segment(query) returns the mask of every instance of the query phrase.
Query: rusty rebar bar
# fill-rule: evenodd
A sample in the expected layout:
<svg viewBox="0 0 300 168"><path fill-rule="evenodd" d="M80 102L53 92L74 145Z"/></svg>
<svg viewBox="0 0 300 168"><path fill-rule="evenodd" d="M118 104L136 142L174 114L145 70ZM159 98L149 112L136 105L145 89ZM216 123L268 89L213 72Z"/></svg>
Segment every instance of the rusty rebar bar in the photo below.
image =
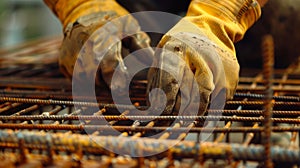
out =
<svg viewBox="0 0 300 168"><path fill-rule="evenodd" d="M5 102L5 106L1 108L0 109L0 114L12 109L13 109L22 105L21 103L13 103L9 102L7 105Z"/></svg>
<svg viewBox="0 0 300 168"><path fill-rule="evenodd" d="M225 104L230 105L237 105L254 106L264 106L265 102L266 101L229 101ZM300 102L271 102L270 104L273 106L286 107L300 107Z"/></svg>
<svg viewBox="0 0 300 168"><path fill-rule="evenodd" d="M13 144L19 143L18 142L17 134L22 134L24 137L25 146L28 144L37 144L47 149L46 145L50 142L46 140L49 135L52 140L52 146L57 147L72 148L76 150L75 146L80 145L83 151L87 151L91 149L95 151L99 154L107 154L104 147L108 148L108 149L133 156L140 156L141 153L152 153L159 154L163 151L171 150L174 157L187 158L192 158L198 154L199 150L203 152L206 156L217 157L223 159L228 159L228 152L230 152L233 159L240 160L261 161L264 155L264 147L260 145L253 145L246 147L240 144L212 143L207 142L199 144L198 142L192 141L184 141L164 140L145 138L139 138L135 139L127 137L118 137L102 136L92 137L84 135L72 135L66 136L63 134L52 134L50 135L33 132L25 132L19 133L3 131L0 131L2 142ZM279 162L298 163L300 158L299 154L299 150L290 150L277 147L271 148L271 158ZM174 146L170 146L170 144L175 144Z"/></svg>
<svg viewBox="0 0 300 168"><path fill-rule="evenodd" d="M234 97L235 95L235 97L244 98L262 99L266 98L265 97L265 95L261 94L257 94L241 93L235 93ZM277 101L279 100L280 101L292 101L299 102L300 100L300 96L296 97L297 96L272 96L273 99Z"/></svg>
<svg viewBox="0 0 300 168"><path fill-rule="evenodd" d="M147 109L148 107L142 106L134 107L136 106L129 105L125 105L117 104L119 105L112 104L100 103L81 101L67 101L61 100L43 99L37 99L23 98L5 97L1 97L0 95L0 102L10 102L21 103L32 104L51 105L75 106L88 107L96 107L118 109L134 110L138 109L143 110Z"/></svg>
<svg viewBox="0 0 300 168"><path fill-rule="evenodd" d="M39 120L54 120L58 121L65 120L63 121L74 120L80 120L84 121L88 120L101 121L137 121L135 120L142 121L146 120L167 121L171 121L175 120L184 121L219 121L225 121L248 122L263 122L265 118L257 117L243 117L221 116L129 116L131 115L125 116L102 115L101 116L89 115L78 115L76 111L76 115L39 115L17 116L0 116L0 121L16 121ZM299 124L300 120L297 118L272 118L271 120L275 123L280 123Z"/></svg>
<svg viewBox="0 0 300 168"><path fill-rule="evenodd" d="M38 109L40 107L38 105L35 105L31 106L27 108L21 110L11 115L12 116L18 116L22 115L27 114Z"/></svg>
<svg viewBox="0 0 300 168"><path fill-rule="evenodd" d="M263 110L208 110L207 114L208 112L211 115L216 115L218 116L223 115L227 116L228 115L247 116L253 116L251 117L258 116L262 116L263 114ZM277 110L273 111L273 116L284 116L285 118L288 117L296 117L300 116L300 111L280 111Z"/></svg>
<svg viewBox="0 0 300 168"><path fill-rule="evenodd" d="M271 143L272 121L272 114L273 104L276 105L272 102L273 100L273 92L272 88L273 86L272 82L273 78L274 56L274 41L272 36L271 35L267 35L263 37L262 45L263 65L263 71L265 82L265 92L264 113L264 120L263 124L265 129L264 128L263 138L262 142L263 142L265 149L264 154L264 163L266 168L271 168L273 167L273 163L271 153Z"/></svg>
<svg viewBox="0 0 300 168"><path fill-rule="evenodd" d="M82 131L86 130L91 131L107 131L116 130L122 132L137 132L135 133L142 132L156 132L165 131L169 133L180 133L193 132L198 133L202 132L204 133L208 132L221 133L239 133L237 132L245 133L250 132L259 133L264 131L263 127L251 128L253 127L240 127L224 128L220 128L192 127L194 128L188 127L173 128L171 127L147 127L139 126L135 127L129 126L118 126L96 125L73 125L61 124L57 125L51 124L26 124L22 125L18 124L1 124L0 129L26 130L51 130L55 131L59 130L70 131ZM285 127L275 126L272 129L273 132L300 131L300 126Z"/></svg>
<svg viewBox="0 0 300 168"><path fill-rule="evenodd" d="M19 98L7 97L0 97L0 102L7 102L24 103L29 104L50 105L60 105L65 106L63 105L70 106L74 106L91 107L110 108L115 109L134 110L138 109L141 110L145 110L149 108L145 106L134 107L136 106L128 105L119 105L102 103L98 103L81 101L68 101L58 100L46 99L48 100L40 99ZM230 105L235 105L254 106L262 106L264 105L264 101L229 101L225 104ZM271 102L272 105L282 107L300 107L300 102Z"/></svg>
<svg viewBox="0 0 300 168"><path fill-rule="evenodd" d="M224 132L220 134L214 141L215 143L219 143L223 140L226 135L226 133ZM225 129L229 129L232 125L232 121L231 121L227 122L227 123L223 128ZM234 117L236 117L235 115Z"/></svg>
<svg viewBox="0 0 300 168"><path fill-rule="evenodd" d="M0 90L0 95L3 97L27 98L44 99L57 99L62 100L60 99L67 100L71 100L74 98L82 100L92 100L96 98L94 97L80 96L72 96L72 92L51 91L40 91L20 90ZM234 97L239 98L248 98L257 99L259 100L264 99L265 96L263 94L247 93L235 93ZM300 96L273 96L273 99L277 101L288 101L299 102L300 100ZM134 97L130 99L137 100L145 101L145 97ZM100 97L98 98L102 98L104 97Z"/></svg>

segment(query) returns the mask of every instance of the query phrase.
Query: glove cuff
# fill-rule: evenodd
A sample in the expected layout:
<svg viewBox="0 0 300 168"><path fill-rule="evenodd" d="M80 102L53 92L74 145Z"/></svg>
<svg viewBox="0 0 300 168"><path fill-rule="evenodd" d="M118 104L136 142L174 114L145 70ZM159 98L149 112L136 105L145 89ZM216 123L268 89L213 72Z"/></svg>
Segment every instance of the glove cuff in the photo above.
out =
<svg viewBox="0 0 300 168"><path fill-rule="evenodd" d="M82 17L85 16L98 13L103 13L112 12L116 14L116 16L122 16L127 14L129 13L114 0L44 0L45 2L49 7L57 16L63 25L64 29L70 24L72 24ZM107 15L107 19L105 15L102 16L107 20L111 17Z"/></svg>
<svg viewBox="0 0 300 168"><path fill-rule="evenodd" d="M187 16L199 16L204 14L216 17L224 21L226 21L238 24L242 27L244 33L260 18L261 14L261 8L259 4L256 0L193 0L190 6ZM233 39L233 41L237 41L241 39Z"/></svg>

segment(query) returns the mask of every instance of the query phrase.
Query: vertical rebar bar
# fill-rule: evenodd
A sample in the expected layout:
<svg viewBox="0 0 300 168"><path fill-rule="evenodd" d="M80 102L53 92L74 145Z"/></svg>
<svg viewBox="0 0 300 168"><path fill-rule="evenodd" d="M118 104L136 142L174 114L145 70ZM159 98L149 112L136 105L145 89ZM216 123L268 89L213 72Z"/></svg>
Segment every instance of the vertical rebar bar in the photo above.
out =
<svg viewBox="0 0 300 168"><path fill-rule="evenodd" d="M272 168L273 164L271 156L271 141L272 123L272 119L271 121L272 115L272 111L273 107L272 103L273 99L273 92L272 87L274 60L274 41L272 36L271 35L267 35L263 37L262 45L263 65L264 82L265 86L265 93L264 114L264 126L263 143L265 147L265 153L264 164L266 168Z"/></svg>
<svg viewBox="0 0 300 168"><path fill-rule="evenodd" d="M24 137L22 133L20 133L18 134L18 138L19 152L20 156L19 161L20 159L20 164L23 164L27 162L26 152L25 143Z"/></svg>

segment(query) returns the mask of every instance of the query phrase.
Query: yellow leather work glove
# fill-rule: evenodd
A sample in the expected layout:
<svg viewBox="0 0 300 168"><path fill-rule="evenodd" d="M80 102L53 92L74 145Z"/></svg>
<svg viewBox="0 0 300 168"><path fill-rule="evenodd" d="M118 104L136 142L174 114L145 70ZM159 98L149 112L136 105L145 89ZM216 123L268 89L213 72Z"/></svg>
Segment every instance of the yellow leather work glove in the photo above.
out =
<svg viewBox="0 0 300 168"><path fill-rule="evenodd" d="M126 66L124 65L123 58L127 54L136 50L149 47L150 39L146 33L140 31L140 27L136 20L122 7L114 0L43 0L56 15L62 23L64 32L64 38L61 49L61 53L59 58L59 62L61 70L66 76L80 82L86 82L86 80L95 80L94 75L96 72L96 84L103 85L103 83L107 84L112 89L119 89L123 87L124 80L128 80L120 77L119 81L113 86L111 86L111 80L117 66L120 65L122 73L126 74ZM149 48L144 55L150 56L153 55L153 51ZM128 33L133 32L134 34L123 39L124 32ZM124 19L112 22L112 20L122 16L126 16ZM99 31L98 30L108 23L109 22L109 28L104 28ZM76 61L79 61L78 65L73 73L74 66ZM87 43L82 51L83 45L87 42ZM99 59L103 59L102 60L99 66ZM84 55L78 56L79 53ZM116 42L118 42L114 45L111 45Z"/></svg>
<svg viewBox="0 0 300 168"><path fill-rule="evenodd" d="M176 71L176 77L168 72L154 68L150 69L148 77L149 83L148 88L148 92L155 88L159 88L165 91L167 102L164 115L175 115L179 112L179 108L184 109L195 100L195 90L192 90L193 86L192 81L194 79L198 85L200 102L198 115L203 115L207 108L210 101L216 100L215 104L221 108L223 103L218 101L229 99L233 97L239 78L239 67L234 46L234 43L242 39L245 33L261 15L261 9L259 4L254 0L193 0L190 5L186 16L173 28L163 37L158 46L162 51L155 51L154 67L163 67L171 70ZM153 105L162 102L163 96L158 95L159 91L151 94L149 102ZM182 60L174 59L177 56Z"/></svg>

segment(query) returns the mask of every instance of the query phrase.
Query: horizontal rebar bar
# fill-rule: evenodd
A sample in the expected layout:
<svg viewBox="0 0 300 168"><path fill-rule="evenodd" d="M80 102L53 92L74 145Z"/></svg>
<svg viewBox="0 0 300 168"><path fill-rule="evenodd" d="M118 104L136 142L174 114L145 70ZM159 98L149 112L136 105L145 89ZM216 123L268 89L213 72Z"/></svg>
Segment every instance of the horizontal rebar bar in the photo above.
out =
<svg viewBox="0 0 300 168"><path fill-rule="evenodd" d="M42 99L37 99L23 98L5 97L0 97L0 102L12 102L21 103L32 104L51 105L56 105L71 106L76 105L74 106L91 107L101 107L117 109L116 108L131 110L139 109L143 110L148 108L147 107L141 106L136 107L131 105L119 105L111 104L99 103L80 101L70 101L58 100L46 99L48 100Z"/></svg>
<svg viewBox="0 0 300 168"><path fill-rule="evenodd" d="M264 95L262 94L257 94L241 93L235 93L234 97L235 95L235 97L246 98L263 99L264 99ZM275 100L288 101L294 101L299 102L300 100L300 96L296 97L297 96L273 96L274 101Z"/></svg>
<svg viewBox="0 0 300 168"><path fill-rule="evenodd" d="M96 150L102 151L106 149L129 155L134 157L149 153L158 154L162 154L162 152L167 151L171 152L173 156L179 156L182 158L192 158L199 155L200 153L207 156L213 156L225 159L227 159L229 153L235 160L245 160L260 161L263 157L263 146L259 145L251 145L247 147L240 144L210 143L211 142L199 143L192 141L162 140L146 138L132 138L122 137L98 136L94 137L83 135L76 135L74 134L66 136L63 134L44 134L32 132L16 132L0 131L0 136L3 142L17 144L20 136L24 141L24 147L28 144L36 144L45 145L51 142L51 146L79 146L84 151L88 148L92 148ZM299 150L290 150L277 147L271 147L272 159L278 162L283 162L298 163L300 159Z"/></svg>
<svg viewBox="0 0 300 168"><path fill-rule="evenodd" d="M149 107L144 106L140 106L136 107L131 105L119 105L111 104L99 103L80 101L69 101L57 100L47 99L49 100L39 99L20 98L8 97L0 97L0 102L8 102L23 103L32 104L53 105L65 105L70 106L74 105L76 106L93 107L99 107L112 108L116 109L117 108L131 110L135 110L136 108L141 110L145 110ZM263 106L265 102L261 101L229 101L225 103L228 105L237 105L256 106ZM273 105L276 106L291 107L289 106L298 107L300 106L300 102L274 102Z"/></svg>
<svg viewBox="0 0 300 168"><path fill-rule="evenodd" d="M225 103L228 105L242 105L255 106L260 105L258 106L263 106L264 104L264 102L262 101L229 101ZM284 107L288 107L292 106L294 107L298 107L300 106L300 102L273 102L272 105L277 106Z"/></svg>
<svg viewBox="0 0 300 168"><path fill-rule="evenodd" d="M91 116L81 115L54 115L50 116L44 115L28 115L24 116L0 116L0 121L16 121L39 120L66 120L64 121L71 120L82 120L87 121L85 120L114 121L137 121L135 120L144 121L154 120L161 121L170 121L174 120L185 121L225 121L248 122L261 122L265 119L262 117L243 117L221 116L111 116L105 115L101 116L89 115ZM298 124L300 123L300 119L296 118L295 119L291 118L272 118L273 123L283 123Z"/></svg>
<svg viewBox="0 0 300 168"><path fill-rule="evenodd" d="M261 110L208 110L207 114L208 113L210 115L229 115L246 116L244 115L251 116L261 116L263 115L263 111ZM296 117L300 116L300 111L273 111L273 116L284 116L285 118L290 117Z"/></svg>
<svg viewBox="0 0 300 168"><path fill-rule="evenodd" d="M261 132L263 131L263 127L252 128L253 127L243 127L221 128L211 128L203 127L205 128L199 127L190 128L184 127L177 128L167 127L147 127L139 126L135 127L127 126L119 126L97 125L72 125L62 124L58 125L48 124L28 124L24 125L16 124L0 124L0 129L26 130L46 130L51 131L49 130L57 131L55 130L77 131L82 131L86 130L91 131L107 131L116 130L122 132L128 132L126 131L135 132L158 132L162 131L171 132L184 133L182 132L209 133L213 132L218 133L236 133L240 132L244 133L251 132ZM281 127L277 126L272 128L273 133L274 132L275 132L298 131L300 131L300 126Z"/></svg>
<svg viewBox="0 0 300 168"><path fill-rule="evenodd" d="M30 98L47 99L51 98L52 99L58 99L71 100L74 98L76 98L84 100L92 100L96 98L94 97L89 97L85 96L78 97L80 96L72 96L72 92L51 91L40 91L20 90L0 90L0 94L2 97L6 97L25 98ZM261 99L259 100L264 99L264 95L263 94L245 93L235 93L234 97L239 98L246 98ZM274 101L275 100L284 101L294 101L299 102L300 100L300 96L273 96ZM145 100L145 97L139 97L141 98L134 97L130 99L136 99ZM98 97L101 98L103 97Z"/></svg>

